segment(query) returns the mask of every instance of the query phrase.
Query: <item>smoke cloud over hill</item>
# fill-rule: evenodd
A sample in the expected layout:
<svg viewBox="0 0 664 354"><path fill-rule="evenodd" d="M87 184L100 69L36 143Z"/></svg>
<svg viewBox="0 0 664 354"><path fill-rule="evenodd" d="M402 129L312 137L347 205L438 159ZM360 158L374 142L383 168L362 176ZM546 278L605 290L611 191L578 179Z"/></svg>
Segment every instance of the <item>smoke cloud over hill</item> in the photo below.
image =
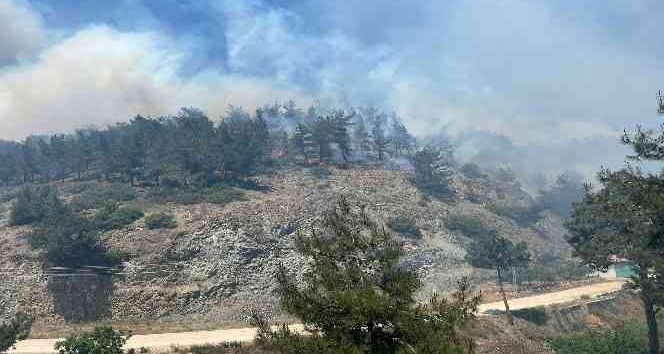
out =
<svg viewBox="0 0 664 354"><path fill-rule="evenodd" d="M647 37L658 30L656 19L664 15L664 5L650 0L623 1L613 0L595 5L542 1L416 1L376 0L360 2L303 1L297 0L122 1L91 5L84 1L0 0L0 118L2 139L20 139L29 134L68 131L86 125L103 125L127 120L135 114L152 115L172 114L181 106L198 106L214 118L224 113L229 103L249 110L272 101L293 99L302 107L318 102L324 105L373 105L400 114L409 128L421 136L442 130L457 138L467 137L460 149L471 160L506 161L517 169L544 170L576 169L589 175L601 165L620 165L626 152L616 140L624 128L631 128L635 122L654 121L653 95L664 77L664 67L657 65L664 53L664 45Z"/></svg>

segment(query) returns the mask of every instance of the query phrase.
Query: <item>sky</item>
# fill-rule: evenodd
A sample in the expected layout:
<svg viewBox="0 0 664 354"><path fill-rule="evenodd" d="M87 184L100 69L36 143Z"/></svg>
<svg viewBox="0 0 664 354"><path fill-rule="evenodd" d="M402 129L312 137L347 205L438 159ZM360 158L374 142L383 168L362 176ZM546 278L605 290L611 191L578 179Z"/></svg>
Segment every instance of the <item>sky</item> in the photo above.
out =
<svg viewBox="0 0 664 354"><path fill-rule="evenodd" d="M352 1L308 0L0 0L0 139L23 139L26 135L69 131L82 126L99 126L129 119L136 114L151 115L173 114L182 106L200 107L212 117L221 117L230 103L250 110L267 103L292 99L304 107L316 102L331 106L374 105L399 114L410 130L421 136L444 130L459 140L465 158L504 160L520 169L551 171L574 169L588 175L603 165L620 166L628 150L617 141L623 130L639 124L653 127L661 121L655 110L655 91L664 88L664 43L658 19L664 18L664 2L657 0L374 0Z"/></svg>

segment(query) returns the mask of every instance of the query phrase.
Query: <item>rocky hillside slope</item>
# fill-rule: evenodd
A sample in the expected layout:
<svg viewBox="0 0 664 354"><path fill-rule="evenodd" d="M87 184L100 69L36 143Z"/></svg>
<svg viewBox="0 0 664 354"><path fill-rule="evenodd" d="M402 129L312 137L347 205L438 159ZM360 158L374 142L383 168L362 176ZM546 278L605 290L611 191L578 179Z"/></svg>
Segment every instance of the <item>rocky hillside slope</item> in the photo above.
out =
<svg viewBox="0 0 664 354"><path fill-rule="evenodd" d="M534 255L545 253L567 260L572 253L564 239L565 232L560 219L547 212L535 224L527 225L495 213L490 205L528 206L533 200L514 183L497 183L484 177L472 179L456 175L454 182L457 195L456 201L444 202L429 198L409 183L408 171L368 168L330 169L331 174L322 177L306 169L282 170L256 178L261 185L270 186L266 191L246 191L244 200L221 205L202 203L193 205L157 204L141 201L133 202L149 212L166 211L174 213L178 222L178 229L147 230L140 220L126 228L107 233L104 237L110 248L129 255L121 274L112 276L63 271L61 275L46 274L39 254L29 249L21 236L29 229L8 227L5 217L0 219L2 282L0 293L0 309L6 317L20 307L34 313L43 327L60 326L64 323L110 320L117 322L175 321L192 323L191 328L244 320L250 309L256 308L273 315L281 313L273 294L273 271L281 261L294 272L301 270L305 262L293 249L293 240L298 229L305 229L343 194L356 203L366 205L371 215L383 223L399 216L412 219L422 234L421 238L404 237L408 250L407 262L416 267L423 280L422 295L449 290L460 276L473 275L478 282L491 274L475 271L464 262L464 247L470 239L447 228L450 215L477 217L506 237L515 241L526 241ZM7 214L11 201L6 199L0 211Z"/></svg>

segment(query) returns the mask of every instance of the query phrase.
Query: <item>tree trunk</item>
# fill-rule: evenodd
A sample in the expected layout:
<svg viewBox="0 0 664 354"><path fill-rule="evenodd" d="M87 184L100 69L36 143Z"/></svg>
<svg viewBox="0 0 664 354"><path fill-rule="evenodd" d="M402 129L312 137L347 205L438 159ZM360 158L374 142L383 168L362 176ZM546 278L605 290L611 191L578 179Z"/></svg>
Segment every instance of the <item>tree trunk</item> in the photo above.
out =
<svg viewBox="0 0 664 354"><path fill-rule="evenodd" d="M502 279L501 269L499 267L497 270L497 274L500 292L502 296L505 307L506 316L508 321L509 325L514 325L514 323L512 315L510 311L508 303L504 289Z"/></svg>
<svg viewBox="0 0 664 354"><path fill-rule="evenodd" d="M658 326L657 324L655 306L652 294L655 291L648 277L648 271L650 267L647 265L640 264L639 266L640 270L639 275L641 287L641 297L644 304L644 309L647 323L648 331L649 354L660 354L659 347Z"/></svg>
<svg viewBox="0 0 664 354"><path fill-rule="evenodd" d="M645 309L645 313L647 322L649 343L649 354L659 354L659 348L658 327L656 319L656 315L653 302L649 295L642 295Z"/></svg>
<svg viewBox="0 0 664 354"><path fill-rule="evenodd" d="M519 293L518 280L517 268L516 267L512 267L512 283L514 291L514 292Z"/></svg>

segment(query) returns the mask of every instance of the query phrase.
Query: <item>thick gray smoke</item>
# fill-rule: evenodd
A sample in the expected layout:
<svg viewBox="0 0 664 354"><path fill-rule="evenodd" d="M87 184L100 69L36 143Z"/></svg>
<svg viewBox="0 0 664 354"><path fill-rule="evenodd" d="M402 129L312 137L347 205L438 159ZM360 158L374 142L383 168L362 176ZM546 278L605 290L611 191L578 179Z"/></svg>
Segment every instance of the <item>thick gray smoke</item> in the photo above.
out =
<svg viewBox="0 0 664 354"><path fill-rule="evenodd" d="M154 115L175 113L180 106L198 106L214 118L224 113L229 103L249 110L276 100L294 99L302 107L318 101L325 105L376 106L399 113L411 131L422 136L443 129L455 137L468 137L464 152L469 159L488 159L484 150L501 156L517 169L541 170L574 169L588 174L602 164L619 165L626 151L616 141L621 131L639 122L654 121L653 94L664 80L664 68L660 64L664 46L644 34L659 32L657 18L663 18L664 4L649 0L611 0L601 3L506 0L407 1L395 0L341 1L255 0L164 1L157 11L186 12L188 8L203 8L212 29L192 35L174 36L145 0L119 1L111 16L69 26L45 21L45 13L58 10L42 0L0 0L0 139L19 139L31 133L66 131L85 125L101 125L126 120L135 114ZM206 43L223 43L221 60L202 60ZM503 136L511 142L505 146L491 141L480 137ZM189 27L203 20L191 17ZM186 31L187 25L174 31Z"/></svg>

